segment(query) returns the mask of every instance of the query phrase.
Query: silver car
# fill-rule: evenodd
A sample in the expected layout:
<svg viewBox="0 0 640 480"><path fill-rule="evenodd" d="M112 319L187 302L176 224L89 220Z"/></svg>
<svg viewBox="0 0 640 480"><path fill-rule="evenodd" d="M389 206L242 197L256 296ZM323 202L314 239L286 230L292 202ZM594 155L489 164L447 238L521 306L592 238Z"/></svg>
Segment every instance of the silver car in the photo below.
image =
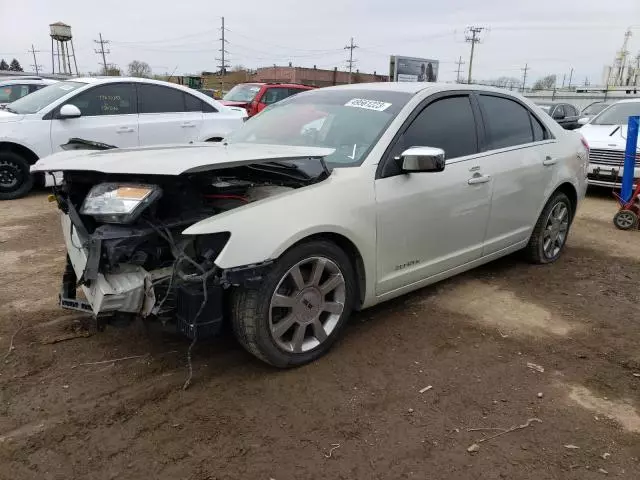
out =
<svg viewBox="0 0 640 480"><path fill-rule="evenodd" d="M55 187L68 254L61 298L62 307L91 311L103 326L114 318L159 320L193 339L215 334L229 321L241 345L257 357L280 368L300 365L322 356L335 341L353 310L361 310L522 249L533 263L548 264L560 257L576 210L586 190L588 150L580 134L565 131L533 103L509 92L485 87L426 83L376 83L335 87L304 92L269 107L221 143L57 153L38 162L33 171L63 172L63 182ZM75 297L78 284L85 298Z"/></svg>

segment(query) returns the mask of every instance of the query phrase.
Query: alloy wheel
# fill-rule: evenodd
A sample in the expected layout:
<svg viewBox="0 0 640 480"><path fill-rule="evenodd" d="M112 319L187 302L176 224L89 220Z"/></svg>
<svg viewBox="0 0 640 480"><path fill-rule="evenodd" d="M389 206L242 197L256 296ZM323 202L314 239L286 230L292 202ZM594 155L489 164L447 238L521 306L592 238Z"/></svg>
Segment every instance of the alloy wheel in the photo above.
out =
<svg viewBox="0 0 640 480"><path fill-rule="evenodd" d="M569 210L567 206L564 202L558 202L551 210L547 219L543 232L543 250L546 257L550 259L557 257L566 241L569 225Z"/></svg>
<svg viewBox="0 0 640 480"><path fill-rule="evenodd" d="M312 350L325 341L337 326L344 309L346 294L346 285L344 277L338 265L328 258L318 256L305 259L292 266L281 278L272 296L269 307L269 326L271 335L277 346L286 352L301 353Z"/></svg>

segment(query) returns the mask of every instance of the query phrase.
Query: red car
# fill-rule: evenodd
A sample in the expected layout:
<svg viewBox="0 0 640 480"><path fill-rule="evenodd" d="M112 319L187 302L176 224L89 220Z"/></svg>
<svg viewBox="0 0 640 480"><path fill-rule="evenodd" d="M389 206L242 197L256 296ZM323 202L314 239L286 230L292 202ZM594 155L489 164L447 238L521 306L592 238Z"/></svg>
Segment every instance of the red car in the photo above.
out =
<svg viewBox="0 0 640 480"><path fill-rule="evenodd" d="M241 107L246 109L249 117L253 116L261 111L269 105L301 92L316 88L317 87L299 84L277 83L243 83L235 86L225 95L221 101L223 105Z"/></svg>

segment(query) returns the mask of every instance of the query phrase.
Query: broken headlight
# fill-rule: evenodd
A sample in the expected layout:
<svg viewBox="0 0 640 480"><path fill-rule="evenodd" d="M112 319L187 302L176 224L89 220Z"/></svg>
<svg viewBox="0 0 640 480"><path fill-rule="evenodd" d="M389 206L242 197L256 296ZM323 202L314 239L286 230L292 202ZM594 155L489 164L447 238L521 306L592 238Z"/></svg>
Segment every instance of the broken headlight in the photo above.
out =
<svg viewBox="0 0 640 480"><path fill-rule="evenodd" d="M86 215L93 216L98 222L127 224L136 220L143 210L160 197L162 192L159 186L155 185L135 184L103 183L93 187L84 200L80 213Z"/></svg>

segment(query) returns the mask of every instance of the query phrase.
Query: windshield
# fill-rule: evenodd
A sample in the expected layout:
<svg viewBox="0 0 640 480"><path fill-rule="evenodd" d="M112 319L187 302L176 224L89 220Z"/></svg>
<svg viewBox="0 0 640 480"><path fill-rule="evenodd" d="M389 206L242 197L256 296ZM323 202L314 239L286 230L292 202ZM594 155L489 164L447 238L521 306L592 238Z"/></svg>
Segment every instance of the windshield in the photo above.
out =
<svg viewBox="0 0 640 480"><path fill-rule="evenodd" d="M590 105L583 110L582 114L586 116L592 116L597 114L604 110L604 109L610 105L603 103L597 103L599 104L594 104Z"/></svg>
<svg viewBox="0 0 640 480"><path fill-rule="evenodd" d="M260 89L260 85L250 84L241 84L237 85L224 95L223 100L227 101L240 102L249 102L253 101L253 100Z"/></svg>
<svg viewBox="0 0 640 480"><path fill-rule="evenodd" d="M84 83L69 81L67 82L60 82L43 88L9 104L6 110L19 114L32 114L37 112L48 106L48 105L74 90L87 84Z"/></svg>
<svg viewBox="0 0 640 480"><path fill-rule="evenodd" d="M628 117L633 116L640 116L640 102L625 102L615 104L604 110L591 121L591 124L596 125L628 125Z"/></svg>
<svg viewBox="0 0 640 480"><path fill-rule="evenodd" d="M552 106L550 105L538 105L541 109L548 113L551 109Z"/></svg>
<svg viewBox="0 0 640 480"><path fill-rule="evenodd" d="M391 122L412 96L408 93L350 89L348 90L316 90L294 96L272 105L251 119L246 124L227 139L229 143L246 142L250 143L326 147L332 148L336 151L324 159L327 163L334 166L355 166L361 163Z"/></svg>

